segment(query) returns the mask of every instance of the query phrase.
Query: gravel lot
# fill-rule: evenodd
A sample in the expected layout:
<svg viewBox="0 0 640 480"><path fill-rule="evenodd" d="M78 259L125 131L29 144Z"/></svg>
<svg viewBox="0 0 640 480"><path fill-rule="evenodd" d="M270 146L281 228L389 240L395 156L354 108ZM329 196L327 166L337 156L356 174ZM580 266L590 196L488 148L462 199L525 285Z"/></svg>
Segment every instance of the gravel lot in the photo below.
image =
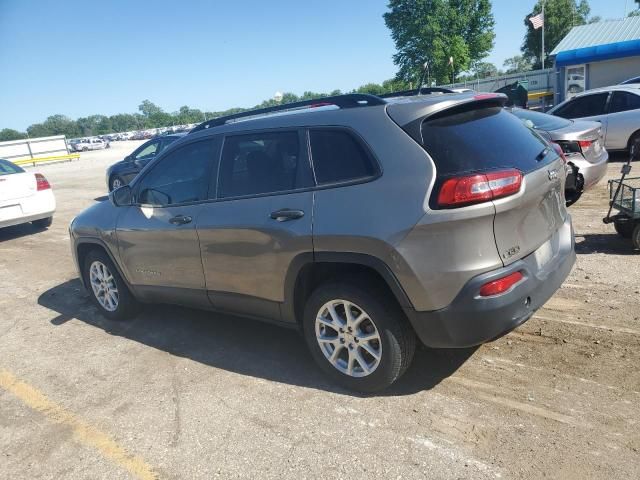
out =
<svg viewBox="0 0 640 480"><path fill-rule="evenodd" d="M175 307L153 306L129 323L109 322L97 314L77 280L69 250L67 226L74 215L96 201L105 200L105 168L134 149L140 142L119 142L109 150L83 153L80 161L37 168L52 182L59 206L51 229L38 233L27 225L0 230L0 478L49 478L333 478L640 478L640 255L601 221L607 205L604 181L572 207L579 261L561 290L526 324L499 340L476 349L418 352L412 368L392 390L370 397L355 396L328 383L315 366L297 333L261 323ZM621 163L609 164L609 178L617 177Z"/></svg>

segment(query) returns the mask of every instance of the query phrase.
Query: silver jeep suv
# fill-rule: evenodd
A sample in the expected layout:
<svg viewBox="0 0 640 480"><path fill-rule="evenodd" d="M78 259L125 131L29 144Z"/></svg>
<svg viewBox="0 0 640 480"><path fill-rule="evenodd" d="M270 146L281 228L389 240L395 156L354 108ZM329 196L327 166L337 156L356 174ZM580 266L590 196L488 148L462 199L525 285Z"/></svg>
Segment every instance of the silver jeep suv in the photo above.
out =
<svg viewBox="0 0 640 480"><path fill-rule="evenodd" d="M502 107L507 97L494 94L442 94L383 99L375 96L351 94L242 113L205 122L157 156L130 184L110 193L110 201L96 204L76 217L70 227L72 248L81 279L102 315L115 320L132 316L140 303L156 302L180 304L261 319L300 329L317 364L331 377L348 388L371 392L391 385L410 365L417 338L428 347L466 347L490 341L523 323L554 294L570 271L575 259L571 221L564 204L564 162L545 140Z"/></svg>

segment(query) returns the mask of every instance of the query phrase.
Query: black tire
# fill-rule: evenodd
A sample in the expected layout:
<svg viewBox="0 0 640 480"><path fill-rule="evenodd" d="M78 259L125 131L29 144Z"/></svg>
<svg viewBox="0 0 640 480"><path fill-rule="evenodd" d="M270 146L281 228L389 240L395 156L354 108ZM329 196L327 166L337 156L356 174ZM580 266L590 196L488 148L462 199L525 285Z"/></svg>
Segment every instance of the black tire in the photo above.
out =
<svg viewBox="0 0 640 480"><path fill-rule="evenodd" d="M627 239L631 238L634 228L634 224L632 221L628 221L624 222L614 221L614 227L617 233L622 237Z"/></svg>
<svg viewBox="0 0 640 480"><path fill-rule="evenodd" d="M88 147L83 147L82 150L84 152L88 151L89 150Z"/></svg>
<svg viewBox="0 0 640 480"><path fill-rule="evenodd" d="M635 250L640 250L640 221L635 222L635 227L633 230L631 238L632 242L632 244Z"/></svg>
<svg viewBox="0 0 640 480"><path fill-rule="evenodd" d="M415 335L404 314L387 292L359 279L351 282L322 283L312 294L306 303L303 321L303 332L308 346L314 359L319 366L332 380L348 389L363 392L374 392L387 388L397 380L408 368L414 355L416 343ZM321 349L316 336L316 316L325 304L338 299L351 302L367 313L380 337L382 350L379 362L374 370L366 376L356 377L342 372L329 361ZM347 344L341 350L348 356Z"/></svg>
<svg viewBox="0 0 640 480"><path fill-rule="evenodd" d="M640 147L640 131L638 131L631 135L628 142L627 151L630 155L631 151L631 147L635 144L639 147Z"/></svg>
<svg viewBox="0 0 640 480"><path fill-rule="evenodd" d="M92 301L102 315L111 320L125 320L130 318L138 312L139 308L139 304L133 296L109 257L103 250L95 249L88 253L85 259L82 272L87 290ZM113 278L113 281L117 289L118 297L117 307L113 310L109 310L102 305L98 299L91 285L90 274L90 270L95 261L104 265Z"/></svg>
<svg viewBox="0 0 640 480"><path fill-rule="evenodd" d="M117 180L121 182L121 185L119 186L123 186L126 184L124 180L119 176L117 175L113 175L109 181L109 190L111 191L115 190L114 182Z"/></svg>
<svg viewBox="0 0 640 480"><path fill-rule="evenodd" d="M35 228L40 229L46 229L50 227L52 225L53 217L49 217L44 219L34 220L32 223Z"/></svg>

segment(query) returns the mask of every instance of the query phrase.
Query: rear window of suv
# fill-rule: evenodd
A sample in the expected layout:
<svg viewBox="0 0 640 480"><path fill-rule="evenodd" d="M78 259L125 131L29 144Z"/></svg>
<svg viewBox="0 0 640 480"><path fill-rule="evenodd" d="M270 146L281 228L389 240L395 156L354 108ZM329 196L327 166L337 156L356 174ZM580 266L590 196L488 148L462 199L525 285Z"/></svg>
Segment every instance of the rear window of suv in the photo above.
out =
<svg viewBox="0 0 640 480"><path fill-rule="evenodd" d="M540 155L549 145L531 129L523 125L522 121L501 107L486 107L445 111L437 117L432 117L424 121L422 125L423 145L435 163L438 177L444 177L454 175L507 168L515 168L525 173L541 167Z"/></svg>

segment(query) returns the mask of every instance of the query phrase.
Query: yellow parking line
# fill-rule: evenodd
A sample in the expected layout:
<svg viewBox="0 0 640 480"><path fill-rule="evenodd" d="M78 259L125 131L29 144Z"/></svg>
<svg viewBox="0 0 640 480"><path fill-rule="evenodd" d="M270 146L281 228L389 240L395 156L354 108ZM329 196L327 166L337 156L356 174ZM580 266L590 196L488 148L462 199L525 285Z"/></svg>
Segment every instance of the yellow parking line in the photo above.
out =
<svg viewBox="0 0 640 480"><path fill-rule="evenodd" d="M14 395L26 405L42 414L52 422L67 426L72 429L75 438L79 443L90 446L101 452L107 458L125 469L137 478L144 480L151 480L157 478L156 474L150 466L141 458L130 454L105 433L88 424L60 406L51 401L41 392L35 388L19 380L8 371L0 369L0 387Z"/></svg>

